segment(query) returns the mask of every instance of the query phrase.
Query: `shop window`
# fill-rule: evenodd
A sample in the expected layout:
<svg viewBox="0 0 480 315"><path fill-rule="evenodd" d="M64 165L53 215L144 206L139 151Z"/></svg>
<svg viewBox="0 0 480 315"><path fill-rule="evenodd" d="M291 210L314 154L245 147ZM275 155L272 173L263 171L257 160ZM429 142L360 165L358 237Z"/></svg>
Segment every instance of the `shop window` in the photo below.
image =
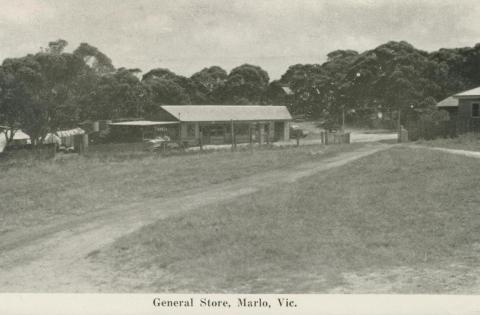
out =
<svg viewBox="0 0 480 315"><path fill-rule="evenodd" d="M237 124L239 125L235 125L235 130L236 134L243 135L248 135L249 131L249 125L247 124Z"/></svg>
<svg viewBox="0 0 480 315"><path fill-rule="evenodd" d="M480 104L476 103L472 104L472 117L480 117Z"/></svg>
<svg viewBox="0 0 480 315"><path fill-rule="evenodd" d="M224 134L224 127L222 126L211 126L210 129L210 135L213 136L223 136Z"/></svg>

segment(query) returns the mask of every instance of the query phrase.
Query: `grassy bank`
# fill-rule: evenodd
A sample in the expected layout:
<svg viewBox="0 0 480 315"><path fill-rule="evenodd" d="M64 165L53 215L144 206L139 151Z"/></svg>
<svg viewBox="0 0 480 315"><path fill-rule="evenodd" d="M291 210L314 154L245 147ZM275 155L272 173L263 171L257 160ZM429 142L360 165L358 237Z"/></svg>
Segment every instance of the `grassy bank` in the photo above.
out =
<svg viewBox="0 0 480 315"><path fill-rule="evenodd" d="M184 155L164 157L160 155L146 152L142 148L128 145L93 146L87 156L70 155L60 156L54 160L40 160L32 158L16 159L8 158L0 161L0 233L14 230L18 228L47 223L54 223L57 218L69 218L120 204L186 193L190 189L198 188L244 176L313 160L347 150L352 150L359 145L343 146L307 146L296 148L271 148L257 149L252 152L246 150L233 153L228 151L205 153L193 153ZM321 154L311 154L320 150Z"/></svg>
<svg viewBox="0 0 480 315"><path fill-rule="evenodd" d="M252 196L159 221L117 241L111 246L102 250L92 261L109 270L115 270L112 276L118 289L163 292L185 292L274 293L340 292L433 293L470 292L475 285L479 289L478 268L480 261L480 222L478 185L480 174L471 170L478 169L478 160L443 153L417 149L395 148L329 171L305 179L292 185L277 186Z"/></svg>
<svg viewBox="0 0 480 315"><path fill-rule="evenodd" d="M424 140L420 140L415 142L422 145L426 145L430 146L457 149L475 151L480 151L480 134L475 134L471 133L467 134L461 135L455 138L441 139L429 140L431 141Z"/></svg>

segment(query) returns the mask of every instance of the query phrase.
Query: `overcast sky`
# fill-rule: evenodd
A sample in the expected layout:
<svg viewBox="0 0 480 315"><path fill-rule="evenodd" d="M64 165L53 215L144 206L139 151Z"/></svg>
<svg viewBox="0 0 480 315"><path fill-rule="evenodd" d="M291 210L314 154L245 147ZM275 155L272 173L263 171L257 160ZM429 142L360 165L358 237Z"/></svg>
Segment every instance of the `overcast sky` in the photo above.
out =
<svg viewBox="0 0 480 315"><path fill-rule="evenodd" d="M0 0L0 60L9 57L17 57L36 52L50 41L62 38L68 41L70 51L77 47L80 42L86 42L97 47L111 58L116 67L140 68L144 71L158 67L168 68L176 73L188 76L206 66L219 65L227 70L244 63L258 64L269 72L271 78L276 79L287 70L288 66L297 63L323 63L328 52L338 49L352 49L360 51L373 48L389 40L406 40L418 48L431 51L443 47L455 47L472 46L480 41L480 8L478 1L462 0L427 0L423 1L365 0L326 1L318 0L156 0Z"/></svg>

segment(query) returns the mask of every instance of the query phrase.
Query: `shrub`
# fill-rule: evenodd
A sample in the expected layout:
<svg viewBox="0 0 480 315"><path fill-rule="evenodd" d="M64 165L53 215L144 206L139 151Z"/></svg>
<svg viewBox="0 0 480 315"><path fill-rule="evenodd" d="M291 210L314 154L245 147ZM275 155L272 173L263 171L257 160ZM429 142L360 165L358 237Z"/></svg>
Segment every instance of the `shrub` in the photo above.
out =
<svg viewBox="0 0 480 315"><path fill-rule="evenodd" d="M409 132L409 138L414 141L419 139L432 140L440 137L444 138L454 136L455 133L448 112L443 110L438 110L433 107L428 107L420 112L419 114L408 122L407 128Z"/></svg>

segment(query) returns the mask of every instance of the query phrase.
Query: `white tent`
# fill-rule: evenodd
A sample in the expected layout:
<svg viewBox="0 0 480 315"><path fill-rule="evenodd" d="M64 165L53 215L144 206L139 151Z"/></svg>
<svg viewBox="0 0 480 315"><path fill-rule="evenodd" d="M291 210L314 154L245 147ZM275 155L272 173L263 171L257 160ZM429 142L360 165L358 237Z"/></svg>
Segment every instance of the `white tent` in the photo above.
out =
<svg viewBox="0 0 480 315"><path fill-rule="evenodd" d="M30 138L28 135L21 130L17 130L14 135L13 138L13 142L28 144L30 144L31 143ZM7 144L7 140L6 139L4 130L1 130L2 128L5 129L9 127L6 127L0 126L0 149L0 153L3 152ZM10 134L11 130L7 130L7 137L11 135Z"/></svg>
<svg viewBox="0 0 480 315"><path fill-rule="evenodd" d="M50 133L45 137L44 142L44 144L54 144L61 145L61 138L54 134Z"/></svg>
<svg viewBox="0 0 480 315"><path fill-rule="evenodd" d="M71 147L75 144L74 143L73 137L76 135L81 135L86 134L84 130L80 128L73 128L75 129L64 130L58 131L54 133L48 133L44 141L45 144L50 144L54 143L60 146L62 145L67 147Z"/></svg>
<svg viewBox="0 0 480 315"><path fill-rule="evenodd" d="M30 136L29 136L21 130L17 130L14 135L13 138L14 142L16 140L20 141L25 140L28 142L26 143L30 143Z"/></svg>
<svg viewBox="0 0 480 315"><path fill-rule="evenodd" d="M6 139L3 134L0 134L0 153L2 153L3 152L5 147L6 147Z"/></svg>

